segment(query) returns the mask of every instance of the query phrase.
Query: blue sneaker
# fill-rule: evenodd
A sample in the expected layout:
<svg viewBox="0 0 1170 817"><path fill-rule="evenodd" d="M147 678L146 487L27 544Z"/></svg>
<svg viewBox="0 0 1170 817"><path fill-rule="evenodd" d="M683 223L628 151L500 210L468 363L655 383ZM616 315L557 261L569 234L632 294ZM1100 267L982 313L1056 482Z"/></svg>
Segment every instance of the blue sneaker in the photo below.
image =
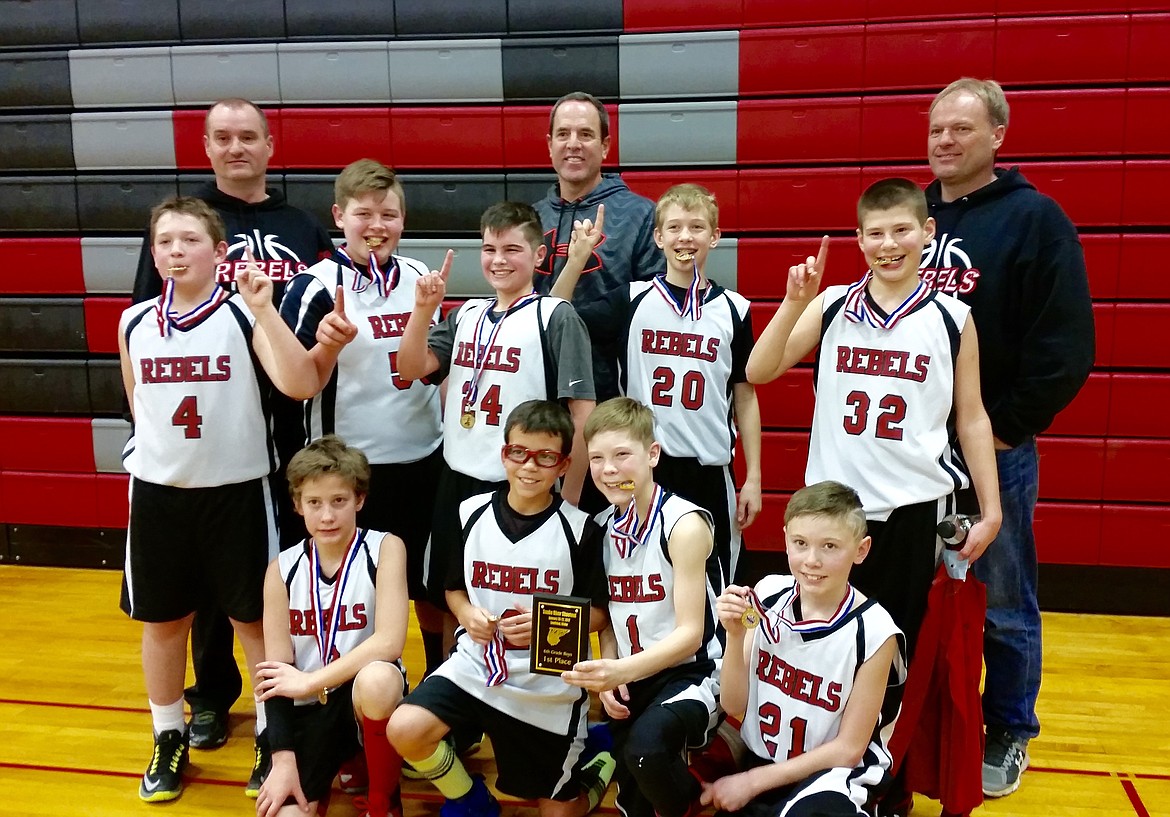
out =
<svg viewBox="0 0 1170 817"><path fill-rule="evenodd" d="M447 799L440 808L440 817L499 817L501 810L499 803L487 789L483 775L472 775L472 789L462 797L455 799Z"/></svg>

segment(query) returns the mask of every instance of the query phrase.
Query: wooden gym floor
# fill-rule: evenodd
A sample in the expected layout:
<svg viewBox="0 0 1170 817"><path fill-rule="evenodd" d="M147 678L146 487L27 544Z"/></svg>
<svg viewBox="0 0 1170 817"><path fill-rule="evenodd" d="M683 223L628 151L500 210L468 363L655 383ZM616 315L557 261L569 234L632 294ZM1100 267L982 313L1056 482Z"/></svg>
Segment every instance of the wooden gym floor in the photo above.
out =
<svg viewBox="0 0 1170 817"><path fill-rule="evenodd" d="M150 724L139 661L140 628L118 611L119 572L0 566L0 815L162 815L166 817L217 814L253 815L255 806L241 791L251 766L252 702L237 704L228 745L213 752L192 751L185 794L174 803L149 805L137 800L137 782L150 756ZM1039 710L1045 732L1031 745L1032 766L1016 795L985 804L975 815L1016 815L1020 817L1170 817L1170 619L1045 614L1045 675ZM438 813L438 796L425 783L405 781L406 817ZM421 647L414 631L407 645L406 663L416 678L422 670ZM329 817L352 817L358 813L347 796L335 791ZM490 748L484 747L468 765L491 776ZM937 817L939 804L918 798L914 817ZM535 807L505 803L506 812L536 815ZM613 814L611 793L601 811Z"/></svg>

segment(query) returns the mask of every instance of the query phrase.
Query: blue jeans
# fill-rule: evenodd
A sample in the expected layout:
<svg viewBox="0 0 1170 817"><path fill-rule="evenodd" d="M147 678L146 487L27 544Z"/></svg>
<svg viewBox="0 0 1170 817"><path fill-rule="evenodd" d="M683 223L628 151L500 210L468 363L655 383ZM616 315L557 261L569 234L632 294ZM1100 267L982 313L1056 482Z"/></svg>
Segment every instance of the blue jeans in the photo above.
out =
<svg viewBox="0 0 1170 817"><path fill-rule="evenodd" d="M987 614L984 637L985 685L982 699L984 719L989 729L1003 729L1016 737L1030 739L1038 736L1040 728L1035 709L1041 681L1041 623L1037 597L1037 555L1033 527L1034 512L1038 494L1038 459L1035 439L1031 438L1014 449L996 452L1003 519L1003 524L996 539L973 567L975 574L987 587Z"/></svg>

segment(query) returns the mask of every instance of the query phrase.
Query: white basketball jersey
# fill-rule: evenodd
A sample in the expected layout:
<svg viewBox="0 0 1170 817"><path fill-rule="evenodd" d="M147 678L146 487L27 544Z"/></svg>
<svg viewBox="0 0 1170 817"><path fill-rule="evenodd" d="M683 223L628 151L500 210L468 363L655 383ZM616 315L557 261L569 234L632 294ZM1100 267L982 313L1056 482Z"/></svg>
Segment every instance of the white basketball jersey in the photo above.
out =
<svg viewBox="0 0 1170 817"><path fill-rule="evenodd" d="M562 500L537 529L515 542L503 530L498 516L504 492L475 495L461 503L459 513L465 541L463 555L465 587L471 604L497 615L522 607L531 610L533 593L573 595L576 582L573 560L574 550L579 547L588 515ZM469 694L511 716L551 733L573 736L583 733L588 707L587 691L567 684L558 677L531 673L529 649L499 645L493 652L473 640L462 627L456 629L457 651L434 672L452 681ZM489 677L501 669L507 676L497 685L488 686ZM578 588L577 595L589 595Z"/></svg>
<svg viewBox="0 0 1170 817"><path fill-rule="evenodd" d="M922 288L923 297L889 329L846 318L846 286L833 286L824 291L821 338L814 375L816 398L805 484L832 479L857 489L869 520L885 520L894 508L939 499L971 484L966 467L952 443L955 434L953 404L955 369L962 329L968 319L969 307L952 297Z"/></svg>
<svg viewBox="0 0 1170 817"><path fill-rule="evenodd" d="M332 259L320 261L303 274L314 276L318 282L305 288L301 301L301 316L315 294L324 288L332 302L337 284L344 286L346 315L357 328L357 336L341 350L333 377L322 392L305 403L309 438L315 440L329 433L337 433L350 445L361 449L374 464L414 462L428 455L440 445L442 436L439 389L421 380L405 381L397 375L396 357L401 336L414 305L415 282L429 271L418 260L393 256L400 270L396 286L384 298L374 284L354 292L355 269Z"/></svg>
<svg viewBox="0 0 1170 817"><path fill-rule="evenodd" d="M610 623L616 637L619 657L625 657L647 649L670 635L678 627L674 604L674 577L668 549L669 538L680 518L689 513L699 513L708 526L712 526L710 514L698 506L676 495L663 491L662 501L654 511L644 538L624 555L615 540L611 522L616 511L613 506L596 517L598 523L606 528L603 549L603 562L608 582ZM698 651L680 664L706 660L718 660L722 655L722 645L716 634L715 600L722 589L721 570L713 549L707 558L706 601L704 619L704 636Z"/></svg>
<svg viewBox="0 0 1170 817"><path fill-rule="evenodd" d="M743 297L714 284L708 287L699 319L681 314L661 281L637 281L630 284L630 318L625 353L620 361L623 393L654 409L655 435L666 455L695 458L703 465L726 466L731 460L736 435L732 399L733 339L743 330L750 303Z"/></svg>
<svg viewBox="0 0 1170 817"><path fill-rule="evenodd" d="M503 428L508 415L517 405L532 399L555 400L556 383L548 381L544 338L552 312L562 300L543 295L507 310L489 347L488 340L495 324L490 317L481 321L481 317L495 304L494 299L469 300L459 310L453 343L444 412L444 457L453 470L484 481L499 482L507 478L499 453L504 441ZM469 428L463 426L464 399L474 375L477 348L487 355L476 388L475 403L469 408L475 423Z"/></svg>
<svg viewBox="0 0 1170 817"><path fill-rule="evenodd" d="M270 385L251 349L254 318L238 294L230 296L197 322L185 328L173 327L166 337L160 335L154 300L133 305L124 311L119 324L126 343L135 383L133 399L134 431L123 454L124 466L135 477L156 484L178 487L212 487L238 483L266 476L277 467L271 439L267 396Z"/></svg>
<svg viewBox="0 0 1170 817"><path fill-rule="evenodd" d="M838 735L844 710L851 695L857 670L893 635L899 644L880 715L864 756L850 776L849 794L862 806L868 797L867 787L879 784L892 763L886 745L898 712L906 669L903 637L886 610L852 590L835 615L828 621L799 621L793 606L799 596L793 576L769 575L754 588L768 616L753 632L748 667L748 702L740 733L747 748L760 758L781 763L823 745ZM768 637L769 626L780 637L773 643Z"/></svg>
<svg viewBox="0 0 1170 817"><path fill-rule="evenodd" d="M381 546L385 533L359 528L346 560L335 576L327 580L314 572L311 566L309 541L279 553L279 569L289 596L289 630L294 648L294 665L301 671L310 672L320 669L323 665L318 633L323 620L328 634L330 625L329 611L339 619L331 653L333 660L351 651L374 633L377 570ZM295 701L298 705L316 702L318 697L314 694Z"/></svg>

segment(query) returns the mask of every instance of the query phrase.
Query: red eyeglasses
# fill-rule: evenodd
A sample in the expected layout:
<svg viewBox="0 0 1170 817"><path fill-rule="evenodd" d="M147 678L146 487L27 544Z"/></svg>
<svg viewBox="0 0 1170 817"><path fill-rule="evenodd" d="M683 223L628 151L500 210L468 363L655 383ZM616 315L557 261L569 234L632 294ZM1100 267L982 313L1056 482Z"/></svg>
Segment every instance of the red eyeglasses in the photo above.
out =
<svg viewBox="0 0 1170 817"><path fill-rule="evenodd" d="M517 444L511 444L502 446L502 454L509 461L522 465L533 459L538 466L545 468L554 468L560 465L567 457L566 455L549 449L533 450Z"/></svg>

